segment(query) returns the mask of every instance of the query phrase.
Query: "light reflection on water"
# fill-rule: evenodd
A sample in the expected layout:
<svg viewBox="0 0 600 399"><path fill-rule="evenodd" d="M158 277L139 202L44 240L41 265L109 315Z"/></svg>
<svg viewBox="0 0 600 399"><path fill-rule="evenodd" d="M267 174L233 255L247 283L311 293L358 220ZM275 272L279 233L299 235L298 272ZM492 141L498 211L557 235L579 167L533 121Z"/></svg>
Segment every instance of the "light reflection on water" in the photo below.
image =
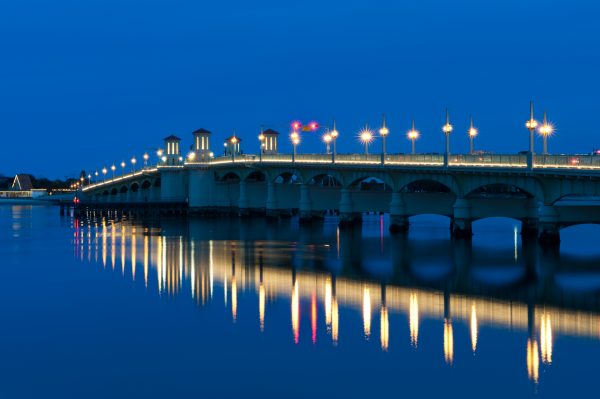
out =
<svg viewBox="0 0 600 399"><path fill-rule="evenodd" d="M60 218L54 208L0 208L0 248L4 285L0 293L0 355L0 397L50 397L60 390L77 392L65 397L90 397L88 387L99 381L107 381L96 397L109 397L116 390L126 397L132 380L151 397L171 395L175 379L186 397L196 393L199 385L207 396L239 397L266 389L264 397L375 396L379 393L396 396L460 394L466 397L524 395L561 396L581 386L595 387L596 360L600 354L599 257L594 254L597 230L567 229L561 253L540 251L537 245L521 241L514 222L507 219L475 222L473 244L449 240L447 219L413 218L408 237L388 235L386 218L368 216L359 230L338 230L334 219L310 228L298 226L296 219L266 224L262 219L239 222L237 218L118 221L107 219L76 220L71 217ZM316 383L297 386L298 379L308 377ZM331 391L310 391L315 386L322 387L331 382ZM228 385L234 369L240 383ZM576 387L563 386L565 381L576 381ZM19 224L18 236L14 236L15 219ZM20 395L26 389L35 394ZM266 379L268 385L255 386Z"/></svg>
<svg viewBox="0 0 600 399"><path fill-rule="evenodd" d="M230 310L233 323L237 320L240 302L252 299L240 293L255 292L258 319L257 328L264 333L270 305L287 297L290 302L289 324L294 345L305 339L316 343L321 322L332 344L343 343L343 336L356 326L341 319L338 306L362 313L363 338L369 342L377 328L381 351L387 351L395 345L409 345L418 350L421 320L439 320L443 322L443 358L447 366L454 365L456 346L467 345L475 355L481 342L480 329L489 327L527 332L525 356L516 353L514 363L525 362L528 379L538 384L540 364L552 365L553 342L559 335L600 339L600 316L595 312L599 302L595 292L571 294L554 284L554 276L564 265L557 253L542 253L535 243L522 243L513 226L509 225L510 246L498 248L494 238L491 242L470 244L463 241L423 240L419 230L416 241L406 236L388 237L381 218L366 220L364 229L338 230L332 222L307 228L288 222L268 224L263 221L170 220L154 223L73 220L75 256L82 260L97 259L100 251L102 267L114 269L116 263L121 265L121 274L135 280L138 267L142 267L145 286L167 296L188 295L202 307L219 296ZM468 327L471 340L455 342L454 326L457 322ZM390 330L405 329L409 332L408 342L392 342ZM408 324L402 325L389 322L392 314L404 315ZM310 327L310 337L302 336L304 322ZM377 225L377 235L369 231L369 223Z"/></svg>

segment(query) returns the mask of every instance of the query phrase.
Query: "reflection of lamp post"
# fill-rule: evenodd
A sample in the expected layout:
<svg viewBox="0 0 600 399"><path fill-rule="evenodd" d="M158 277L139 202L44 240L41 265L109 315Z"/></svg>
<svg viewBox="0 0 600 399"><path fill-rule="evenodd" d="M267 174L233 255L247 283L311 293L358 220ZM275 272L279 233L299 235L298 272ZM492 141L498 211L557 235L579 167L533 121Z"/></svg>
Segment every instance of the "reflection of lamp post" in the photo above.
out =
<svg viewBox="0 0 600 399"><path fill-rule="evenodd" d="M543 140L543 154L546 155L548 154L547 143L548 137L551 136L554 131L554 128L552 124L547 121L546 112L544 112L543 117L543 122L541 126L539 127L538 131L541 136L542 136Z"/></svg>
<svg viewBox="0 0 600 399"><path fill-rule="evenodd" d="M339 133L336 128L336 122L334 118L333 125L333 129L330 133L333 143L332 162L335 162L335 157L337 154L336 142L339 135Z"/></svg>
<svg viewBox="0 0 600 399"><path fill-rule="evenodd" d="M472 116L471 115L470 122L470 127L468 131L469 138L470 142L470 154L474 154L474 139L477 135L478 134L478 130L474 127L473 122Z"/></svg>
<svg viewBox="0 0 600 399"><path fill-rule="evenodd" d="M452 132L453 128L449 121L449 114L447 108L446 111L446 122L442 129L445 135L445 145L444 162L444 166L448 167L449 163L450 148L449 139L450 133Z"/></svg>
<svg viewBox="0 0 600 399"><path fill-rule="evenodd" d="M297 147L297 146L300 142L300 137L298 133L299 132L293 131L290 135L293 147L292 162L295 162Z"/></svg>
<svg viewBox="0 0 600 399"><path fill-rule="evenodd" d="M537 126L538 126L538 122L534 119L533 102L532 100L530 103L530 118L526 121L525 125L529 132L530 133L529 138L529 150L527 156L527 166L530 170L533 168L534 146L534 132Z"/></svg>
<svg viewBox="0 0 600 399"><path fill-rule="evenodd" d="M368 127L369 126L365 126L365 128L359 132L359 137L360 139L363 143L365 147L365 155L368 155L368 147L370 143L373 139L373 135L371 131Z"/></svg>
<svg viewBox="0 0 600 399"><path fill-rule="evenodd" d="M112 172L112 178L114 181L115 175L116 165L115 167L114 163L110 168Z"/></svg>
<svg viewBox="0 0 600 399"><path fill-rule="evenodd" d="M412 154L415 154L415 141L419 138L420 132L415 129L414 118L412 121L412 125L411 129L407 133L407 137L411 140L412 146Z"/></svg>
<svg viewBox="0 0 600 399"><path fill-rule="evenodd" d="M332 137L330 133L328 132L324 134L323 139L326 145L326 154L330 154L330 144L332 140Z"/></svg>
<svg viewBox="0 0 600 399"><path fill-rule="evenodd" d="M387 128L386 123L385 115L383 115L382 126L379 130L379 133L382 138L382 150L381 159L382 165L385 161L386 151L386 138L389 133L389 129Z"/></svg>
<svg viewBox="0 0 600 399"><path fill-rule="evenodd" d="M261 126L261 131L258 137L260 144L259 159L262 163L262 159L265 143L264 145L265 137Z"/></svg>

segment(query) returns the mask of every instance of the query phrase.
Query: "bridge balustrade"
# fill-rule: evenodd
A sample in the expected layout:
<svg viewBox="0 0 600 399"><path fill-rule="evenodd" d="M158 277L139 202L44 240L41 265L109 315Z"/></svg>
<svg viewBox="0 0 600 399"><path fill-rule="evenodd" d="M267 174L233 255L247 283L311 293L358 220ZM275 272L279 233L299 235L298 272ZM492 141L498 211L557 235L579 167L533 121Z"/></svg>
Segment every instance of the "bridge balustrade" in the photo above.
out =
<svg viewBox="0 0 600 399"><path fill-rule="evenodd" d="M461 154L457 155L451 155L449 162L451 166L495 166L518 167L527 167L527 162L526 155L508 154Z"/></svg>
<svg viewBox="0 0 600 399"><path fill-rule="evenodd" d="M584 169L587 168L593 169L594 168L600 168L600 156L592 155L547 155L539 154L534 156L534 165L540 167L557 167L580 168Z"/></svg>

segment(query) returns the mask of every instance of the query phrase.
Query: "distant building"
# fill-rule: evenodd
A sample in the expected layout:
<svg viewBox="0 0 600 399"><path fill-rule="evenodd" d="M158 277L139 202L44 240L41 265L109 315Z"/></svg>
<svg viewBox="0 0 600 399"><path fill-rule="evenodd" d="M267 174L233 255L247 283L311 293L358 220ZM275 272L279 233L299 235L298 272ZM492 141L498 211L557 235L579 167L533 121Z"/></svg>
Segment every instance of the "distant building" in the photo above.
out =
<svg viewBox="0 0 600 399"><path fill-rule="evenodd" d="M17 174L15 177L11 186L11 190L16 191L29 191L33 189L33 185L31 180L31 176L27 174Z"/></svg>

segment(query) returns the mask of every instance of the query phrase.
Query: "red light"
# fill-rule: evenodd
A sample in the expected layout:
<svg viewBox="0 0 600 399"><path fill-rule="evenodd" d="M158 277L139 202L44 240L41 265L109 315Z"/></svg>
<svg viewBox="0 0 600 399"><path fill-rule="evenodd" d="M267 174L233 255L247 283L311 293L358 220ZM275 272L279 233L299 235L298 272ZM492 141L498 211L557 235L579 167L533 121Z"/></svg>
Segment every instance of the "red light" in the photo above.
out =
<svg viewBox="0 0 600 399"><path fill-rule="evenodd" d="M297 130L300 129L301 125L301 123L297 121L293 121L291 127L292 125L293 130Z"/></svg>
<svg viewBox="0 0 600 399"><path fill-rule="evenodd" d="M317 130L319 126L318 123L314 122L311 122L310 124L310 128L313 130Z"/></svg>

